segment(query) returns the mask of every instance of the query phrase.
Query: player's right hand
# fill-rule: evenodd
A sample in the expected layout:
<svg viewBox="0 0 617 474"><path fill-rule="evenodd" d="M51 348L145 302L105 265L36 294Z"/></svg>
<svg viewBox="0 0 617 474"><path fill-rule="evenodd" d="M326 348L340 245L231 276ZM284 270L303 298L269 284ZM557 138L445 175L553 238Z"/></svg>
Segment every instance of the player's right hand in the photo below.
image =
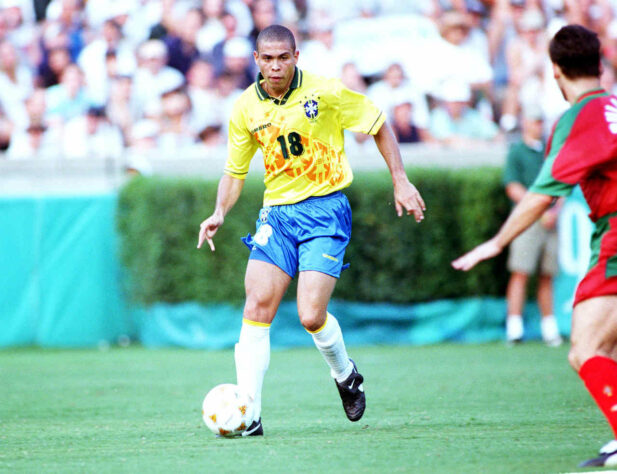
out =
<svg viewBox="0 0 617 474"><path fill-rule="evenodd" d="M197 248L200 249L205 241L207 241L211 251L215 251L215 247L213 242L213 238L217 231L219 227L223 224L224 220L223 216L216 212L202 222L200 226Z"/></svg>

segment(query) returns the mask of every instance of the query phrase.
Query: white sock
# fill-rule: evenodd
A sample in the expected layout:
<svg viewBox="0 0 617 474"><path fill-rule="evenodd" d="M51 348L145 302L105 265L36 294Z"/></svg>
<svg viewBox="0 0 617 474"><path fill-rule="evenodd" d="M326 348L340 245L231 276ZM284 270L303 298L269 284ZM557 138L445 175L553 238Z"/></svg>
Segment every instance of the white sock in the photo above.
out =
<svg viewBox="0 0 617 474"><path fill-rule="evenodd" d="M558 326L557 321L554 315L546 315L541 318L541 332L543 341L550 345L558 345L562 343L562 339L560 335Z"/></svg>
<svg viewBox="0 0 617 474"><path fill-rule="evenodd" d="M235 346L235 360L237 380L237 385L247 391L254 401L253 419L258 420L261 414L261 395L264 377L269 365L270 355L270 340L269 335L270 325L255 322L243 319L243 321L238 343Z"/></svg>
<svg viewBox="0 0 617 474"><path fill-rule="evenodd" d="M347 379L353 370L353 365L348 357L343 338L341 329L336 318L328 312L325 324L315 332L310 332L316 346L330 367L332 377L341 382Z"/></svg>
<svg viewBox="0 0 617 474"><path fill-rule="evenodd" d="M523 338L524 330L522 316L520 315L508 315L506 321L506 335L508 341L514 341L519 340Z"/></svg>

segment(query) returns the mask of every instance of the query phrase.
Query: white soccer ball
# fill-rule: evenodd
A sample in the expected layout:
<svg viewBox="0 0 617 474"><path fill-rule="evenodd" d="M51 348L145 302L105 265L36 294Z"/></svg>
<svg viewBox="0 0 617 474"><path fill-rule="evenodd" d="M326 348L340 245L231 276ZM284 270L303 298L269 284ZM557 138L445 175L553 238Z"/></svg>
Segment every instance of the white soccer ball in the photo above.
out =
<svg viewBox="0 0 617 474"><path fill-rule="evenodd" d="M247 393L234 384L220 384L211 389L203 400L202 409L203 420L207 426L214 434L226 437L240 436L253 421L253 400Z"/></svg>

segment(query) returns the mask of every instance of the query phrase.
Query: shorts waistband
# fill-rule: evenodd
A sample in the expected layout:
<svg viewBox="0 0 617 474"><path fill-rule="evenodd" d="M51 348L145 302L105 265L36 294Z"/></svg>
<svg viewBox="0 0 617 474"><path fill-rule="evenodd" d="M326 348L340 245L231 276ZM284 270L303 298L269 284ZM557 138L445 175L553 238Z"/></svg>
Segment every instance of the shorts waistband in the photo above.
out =
<svg viewBox="0 0 617 474"><path fill-rule="evenodd" d="M320 196L312 196L300 201L294 203L266 206L264 207L273 208L281 208L287 206L292 206L299 205L316 201L327 199L336 198L340 197L344 195L342 191L335 191L335 192L328 194Z"/></svg>

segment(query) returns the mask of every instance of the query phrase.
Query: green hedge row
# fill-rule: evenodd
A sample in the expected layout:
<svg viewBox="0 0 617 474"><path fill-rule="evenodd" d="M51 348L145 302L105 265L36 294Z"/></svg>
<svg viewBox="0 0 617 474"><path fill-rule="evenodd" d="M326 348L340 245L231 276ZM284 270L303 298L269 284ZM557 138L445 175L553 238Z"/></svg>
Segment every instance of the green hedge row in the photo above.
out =
<svg viewBox="0 0 617 474"><path fill-rule="evenodd" d="M510 209L500 182L501 170L493 168L450 170L421 168L408 170L409 177L421 192L427 205L425 220L419 225L411 217L397 218L393 204L391 180L387 172L357 174L352 186L346 190L353 212L352 239L345 257L352 266L343 273L334 293L335 298L366 302L381 301L403 303L481 295L503 295L507 279L504 267L505 256L483 263L469 273L456 272L449 266L452 259L494 234ZM214 302L241 302L244 297L243 282L248 250L239 238L255 230L255 221L262 201L263 183L256 179L247 181L240 199L215 237L216 252L196 249L199 224L213 211L217 182L194 179L146 178L140 177L128 182L119 195L117 223L121 239L121 259L128 271L128 289L132 300L144 304L187 301ZM286 297L294 297L295 288L291 288Z"/></svg>

